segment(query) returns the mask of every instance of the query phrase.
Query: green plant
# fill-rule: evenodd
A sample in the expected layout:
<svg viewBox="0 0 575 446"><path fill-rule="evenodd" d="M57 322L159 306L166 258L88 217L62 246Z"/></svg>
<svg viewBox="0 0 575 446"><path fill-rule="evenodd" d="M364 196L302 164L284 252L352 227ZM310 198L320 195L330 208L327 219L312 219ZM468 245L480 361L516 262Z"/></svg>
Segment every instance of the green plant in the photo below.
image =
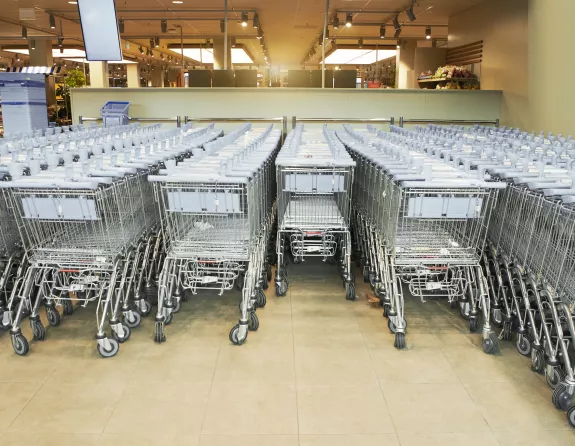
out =
<svg viewBox="0 0 575 446"><path fill-rule="evenodd" d="M70 89L84 87L86 84L86 78L84 73L76 68L69 71L68 72L63 84L58 86L56 90L56 95L60 96L64 99L65 103L66 113L66 118L69 118L69 112L71 111L70 94Z"/></svg>

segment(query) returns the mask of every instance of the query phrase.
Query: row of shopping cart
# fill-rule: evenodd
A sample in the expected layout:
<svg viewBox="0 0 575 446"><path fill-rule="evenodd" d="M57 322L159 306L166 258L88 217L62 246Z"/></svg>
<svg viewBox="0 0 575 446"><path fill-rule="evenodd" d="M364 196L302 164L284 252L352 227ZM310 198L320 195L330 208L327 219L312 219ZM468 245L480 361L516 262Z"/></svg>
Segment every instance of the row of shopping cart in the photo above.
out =
<svg viewBox="0 0 575 446"><path fill-rule="evenodd" d="M559 409L567 411L569 423L575 427L575 328L574 319L575 297L575 152L571 138L558 135L531 134L481 127L469 129L454 128L446 130L432 127L416 129L408 135L412 140L427 143L430 153L466 171L476 172L493 183L506 185L493 209L483 261L491 297L491 312L494 323L501 327L500 339L512 341L514 337L518 352L531 358L532 370L537 373L545 374L548 385L553 389L552 402Z"/></svg>
<svg viewBox="0 0 575 446"><path fill-rule="evenodd" d="M232 343L240 345L246 341L248 330L255 331L260 325L255 309L266 305L265 289L272 275L268 257L268 246L275 214L275 192L274 161L279 148L282 133L271 126L257 129L247 124L221 138L192 151L194 156L178 163L170 162L158 174L149 176L158 205L165 237L166 258L159 276L158 303L155 339L157 343L165 341L164 325L172 322L173 315L179 311L187 289L194 295L200 290L216 290L221 294L235 286L242 291L239 322L231 329L229 337Z"/></svg>
<svg viewBox="0 0 575 446"><path fill-rule="evenodd" d="M221 132L212 128L163 130L158 125L142 128L136 125L109 129L76 129L78 144L70 147L64 133L54 138L36 136L27 139L6 141L2 149L3 161L9 160L4 167L4 181L0 181L3 253L2 300L0 304L0 319L4 328L10 330L14 351L21 356L28 352L29 344L20 327L27 316L35 340L43 340L46 332L39 315L40 307L45 305L48 324L56 327L61 321L60 306L64 314L72 314L75 302L85 307L92 302L96 304L97 348L102 356L114 356L119 349L119 344L128 340L132 329L139 325L143 314L149 313L151 307L142 294L143 287L155 279L162 263L162 233L152 187L146 178L172 160L191 156L191 150L221 136ZM111 336L106 335L109 325Z"/></svg>
<svg viewBox="0 0 575 446"><path fill-rule="evenodd" d="M351 246L350 224L352 187L355 164L334 132L326 127L322 129L306 129L300 124L288 136L276 160L278 195L278 225L276 242L277 260L275 279L276 296L286 296L289 284L286 267L288 256L295 263L304 262L307 257L319 257L325 262L339 264L342 279L346 289L346 299L353 300L356 296L354 278L350 268Z"/></svg>

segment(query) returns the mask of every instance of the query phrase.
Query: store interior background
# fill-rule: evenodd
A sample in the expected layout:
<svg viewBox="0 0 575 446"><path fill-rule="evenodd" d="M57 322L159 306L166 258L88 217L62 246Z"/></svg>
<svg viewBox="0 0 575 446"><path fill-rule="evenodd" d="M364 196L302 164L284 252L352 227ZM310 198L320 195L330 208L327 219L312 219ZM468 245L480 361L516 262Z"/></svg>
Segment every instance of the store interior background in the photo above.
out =
<svg viewBox="0 0 575 446"><path fill-rule="evenodd" d="M254 117L299 116L311 118L366 118L399 116L424 119L500 119L501 124L528 130L573 134L575 129L571 116L575 85L567 79L573 71L575 61L569 56L568 45L571 40L571 18L575 16L575 3L571 0L419 0L414 6L417 27L411 27L404 11L411 2L406 0L356 1L331 0L329 10L330 24L337 10L341 26L337 32L329 25L330 41L337 34L337 47L360 47L359 37L366 47L401 44L396 57L396 88L324 89L291 89L283 82L289 69L319 69L322 49L317 43L323 29L326 2L322 0L301 2L251 1L229 1L228 34L235 37L237 46L246 48L254 63L250 65L237 65L234 69L257 69L261 76L260 89L209 89L182 88L182 72L196 68L216 68L221 59L218 49L223 39L220 29L220 13L207 14L181 13L177 10L206 9L223 10L224 1L190 0L179 3L151 0L116 2L119 19L126 16L123 40L124 57L138 63L127 64L67 62L49 51L59 49L58 37L62 37L64 49L82 48L82 35L74 3L61 0L9 1L0 13L0 70L31 65L59 65L64 73L73 66L89 72L89 86L72 91L70 117L77 123L79 116L99 116L100 107L108 100L126 100L131 102L130 115L142 117L194 116L199 117ZM483 40L482 61L473 67L481 82L481 91L421 90L416 80L421 67L414 56L417 48L452 48ZM179 24L185 46L197 46L209 40L214 48L215 67L186 58L181 68ZM355 26L345 30L346 10L363 10L401 11L400 20L404 25L399 43L393 36L392 14L354 14ZM267 47L264 53L252 27L253 12L249 14L249 25L244 29L238 22L242 8L257 12ZM360 22L387 23L386 38L379 40L379 26L358 26ZM21 20L20 8L35 8L35 20ZM160 45L150 58L147 54L151 38L160 37ZM327 70L350 69L371 70L370 66L326 66ZM48 103L55 101L54 86L63 79L55 76ZM121 13L125 10L166 10L165 14L145 12ZM168 19L168 33L160 31L160 17ZM425 40L425 25L432 25L432 39ZM51 29L48 19L51 10L56 18L56 27ZM30 50L30 56L13 52L19 48ZM23 41L21 27L27 27L27 40ZM178 20L183 16L197 20ZM316 55L308 57L313 47ZM128 20L142 17L150 20ZM35 49L29 49L32 39Z"/></svg>

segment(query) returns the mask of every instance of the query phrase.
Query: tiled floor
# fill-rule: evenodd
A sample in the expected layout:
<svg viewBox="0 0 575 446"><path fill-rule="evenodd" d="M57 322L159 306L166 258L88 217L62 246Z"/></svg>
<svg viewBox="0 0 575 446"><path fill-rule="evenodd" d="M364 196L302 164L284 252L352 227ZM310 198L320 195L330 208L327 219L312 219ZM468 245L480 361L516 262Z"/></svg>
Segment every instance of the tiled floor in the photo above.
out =
<svg viewBox="0 0 575 446"><path fill-rule="evenodd" d="M192 297L167 329L167 343L159 345L152 343L153 317L147 318L115 358L101 359L95 350L92 309L81 309L55 329L49 329L46 341L33 343L28 357L14 356L7 333L1 335L0 368L0 445L195 445L306 446L319 445L484 446L575 445L575 434L568 424L564 413L554 410L545 381L531 372L527 361L506 344L498 356L485 356L480 347L480 335L467 335L466 323L443 303L408 300L408 350L396 351L381 310L366 302L367 286L358 283L360 300L348 303L333 266L304 264L290 267L290 288L287 297L276 299L270 287L267 307L258 311L261 324L259 332L250 334L244 347L230 345L227 333L237 318L237 291L223 296L207 295Z"/></svg>

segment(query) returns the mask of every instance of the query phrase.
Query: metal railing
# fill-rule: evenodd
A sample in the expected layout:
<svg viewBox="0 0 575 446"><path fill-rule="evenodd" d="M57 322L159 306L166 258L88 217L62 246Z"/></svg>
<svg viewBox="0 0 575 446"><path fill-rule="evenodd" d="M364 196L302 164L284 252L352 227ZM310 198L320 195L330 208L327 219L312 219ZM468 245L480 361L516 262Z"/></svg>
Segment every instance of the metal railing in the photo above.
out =
<svg viewBox="0 0 575 446"><path fill-rule="evenodd" d="M404 127L404 124L454 124L459 125L472 124L476 124L493 125L498 128L500 123L499 119L491 120L468 120L446 119L407 119L403 117L399 117L399 127Z"/></svg>
<svg viewBox="0 0 575 446"><path fill-rule="evenodd" d="M177 127L181 127L182 120L180 116L169 118L150 118L128 117L129 120L135 122L175 122ZM85 122L98 122L102 121L102 117L89 117L79 116L79 124L83 124Z"/></svg>
<svg viewBox="0 0 575 446"><path fill-rule="evenodd" d="M394 125L395 119L394 117L388 118L302 118L294 116L292 118L292 128L296 127L297 123L351 123L374 124L387 124Z"/></svg>
<svg viewBox="0 0 575 446"><path fill-rule="evenodd" d="M288 120L287 116L280 117L276 118L203 118L184 116L184 124L191 122L206 122L213 123L211 122L230 123L246 122L257 123L282 123L282 143L287 133L287 124Z"/></svg>

